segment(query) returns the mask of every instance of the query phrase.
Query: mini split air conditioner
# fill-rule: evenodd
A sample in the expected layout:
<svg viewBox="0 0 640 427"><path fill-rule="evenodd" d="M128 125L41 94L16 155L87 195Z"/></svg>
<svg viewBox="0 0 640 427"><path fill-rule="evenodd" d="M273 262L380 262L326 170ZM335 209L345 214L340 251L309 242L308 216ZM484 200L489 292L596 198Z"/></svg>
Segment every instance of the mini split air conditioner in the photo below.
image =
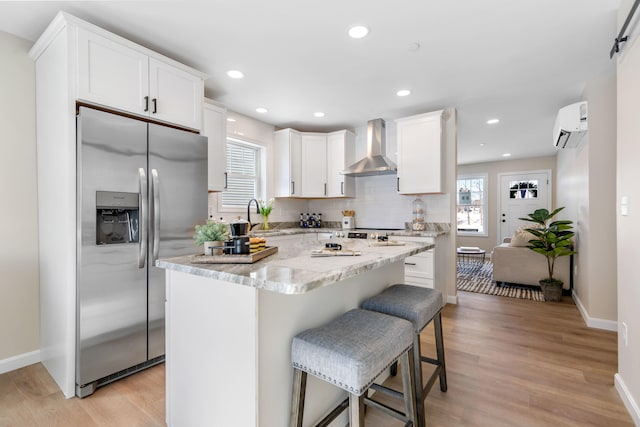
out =
<svg viewBox="0 0 640 427"><path fill-rule="evenodd" d="M563 107L558 112L553 131L553 143L556 148L576 148L588 129L587 118L587 101L583 101Z"/></svg>

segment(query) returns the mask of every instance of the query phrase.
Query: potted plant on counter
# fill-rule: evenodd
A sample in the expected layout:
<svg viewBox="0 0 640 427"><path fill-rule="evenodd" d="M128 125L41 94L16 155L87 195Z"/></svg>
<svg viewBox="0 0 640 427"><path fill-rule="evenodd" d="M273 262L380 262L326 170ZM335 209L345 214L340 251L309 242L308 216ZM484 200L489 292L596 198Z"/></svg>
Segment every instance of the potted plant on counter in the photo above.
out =
<svg viewBox="0 0 640 427"><path fill-rule="evenodd" d="M196 225L194 238L195 242L198 246L204 246L204 255L218 255L222 254L225 241L229 233L229 229L226 223L209 220L203 225Z"/></svg>
<svg viewBox="0 0 640 427"><path fill-rule="evenodd" d="M269 230L270 228L268 221L269 216L273 208L274 199L272 197L266 204L262 199L259 201L258 208L263 220L262 226L262 230Z"/></svg>
<svg viewBox="0 0 640 427"><path fill-rule="evenodd" d="M521 220L532 222L538 225L537 227L527 228L526 230L535 236L535 239L529 240L530 245L526 247L532 250L543 255L547 258L548 272L548 277L539 281L546 301L561 301L562 297L562 291L563 281L553 278L555 262L557 257L571 255L576 253L573 249L573 245L572 238L575 234L572 230L572 221L568 220L559 220L550 222L553 217L565 208L561 207L551 212L546 209L538 209L533 214L528 214L528 218L518 218Z"/></svg>

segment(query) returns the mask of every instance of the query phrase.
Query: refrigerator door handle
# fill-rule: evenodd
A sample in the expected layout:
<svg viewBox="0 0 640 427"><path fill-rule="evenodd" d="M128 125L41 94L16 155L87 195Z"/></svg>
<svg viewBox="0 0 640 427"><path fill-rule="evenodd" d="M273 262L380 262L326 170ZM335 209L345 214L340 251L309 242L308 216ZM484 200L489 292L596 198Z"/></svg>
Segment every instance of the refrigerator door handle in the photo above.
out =
<svg viewBox="0 0 640 427"><path fill-rule="evenodd" d="M145 266L147 255L147 238L148 216L148 203L147 180L144 168L139 168L139 183L140 189L141 207L139 227L139 251L138 268L145 268Z"/></svg>
<svg viewBox="0 0 640 427"><path fill-rule="evenodd" d="M152 180L153 202L153 235L152 258L152 262L154 266L156 260L157 262L159 251L160 229L160 206L159 183L159 178L157 169L152 169Z"/></svg>

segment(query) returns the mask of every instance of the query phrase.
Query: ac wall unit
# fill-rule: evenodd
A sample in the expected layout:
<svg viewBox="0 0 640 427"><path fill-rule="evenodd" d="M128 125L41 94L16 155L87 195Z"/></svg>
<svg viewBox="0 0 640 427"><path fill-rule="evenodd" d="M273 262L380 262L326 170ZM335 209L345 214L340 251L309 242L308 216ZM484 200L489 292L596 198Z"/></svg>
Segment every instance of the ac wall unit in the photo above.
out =
<svg viewBox="0 0 640 427"><path fill-rule="evenodd" d="M564 148L576 148L588 129L587 113L588 115L587 100L569 105L560 109L557 115L553 131L553 142L555 147L559 149Z"/></svg>

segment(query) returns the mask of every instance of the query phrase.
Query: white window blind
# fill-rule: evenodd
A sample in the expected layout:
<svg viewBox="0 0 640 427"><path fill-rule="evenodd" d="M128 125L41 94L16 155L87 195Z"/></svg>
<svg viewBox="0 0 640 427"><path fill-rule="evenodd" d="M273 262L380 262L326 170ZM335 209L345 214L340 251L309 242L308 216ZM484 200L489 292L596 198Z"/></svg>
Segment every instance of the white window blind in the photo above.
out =
<svg viewBox="0 0 640 427"><path fill-rule="evenodd" d="M222 194L222 203L223 207L233 208L246 207L248 203L252 198L256 198L258 173L258 148L240 141L229 139L227 141L227 163L226 167L228 175L227 180L227 189Z"/></svg>

